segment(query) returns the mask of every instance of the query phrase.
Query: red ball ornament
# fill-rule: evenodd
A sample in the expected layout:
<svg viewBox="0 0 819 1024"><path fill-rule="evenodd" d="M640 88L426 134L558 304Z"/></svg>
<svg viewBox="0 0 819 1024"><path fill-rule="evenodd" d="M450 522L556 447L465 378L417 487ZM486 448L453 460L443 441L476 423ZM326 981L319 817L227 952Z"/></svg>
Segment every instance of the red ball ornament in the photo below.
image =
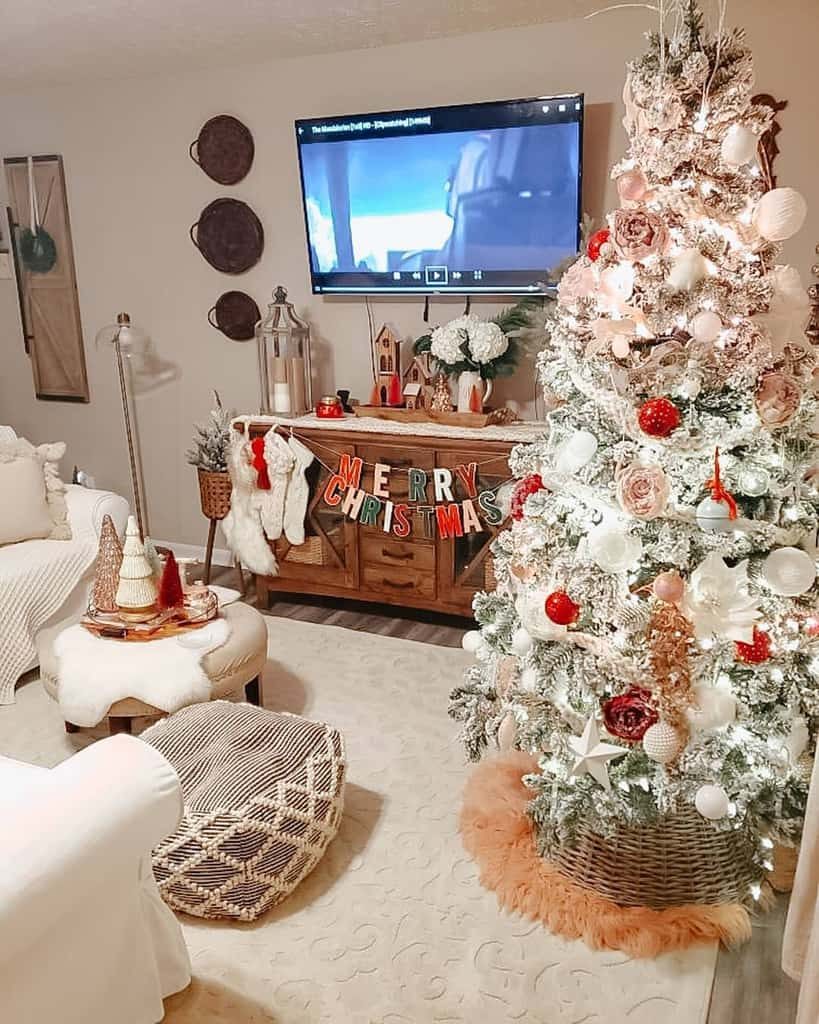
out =
<svg viewBox="0 0 819 1024"><path fill-rule="evenodd" d="M666 437L681 424L681 415L679 409L667 398L661 397L648 400L640 408L638 414L638 422L642 431L650 436L657 437Z"/></svg>
<svg viewBox="0 0 819 1024"><path fill-rule="evenodd" d="M511 515L514 520L522 520L524 517L524 507L526 499L531 495L546 488L539 474L530 474L519 481L516 485L513 491L510 503L510 509Z"/></svg>
<svg viewBox="0 0 819 1024"><path fill-rule="evenodd" d="M573 601L565 591L555 591L546 598L545 605L545 611L550 620L559 625L567 626L577 621L580 614L580 606Z"/></svg>
<svg viewBox="0 0 819 1024"><path fill-rule="evenodd" d="M767 633L754 626L753 633L753 639L750 644L741 642L735 642L737 660L750 664L759 664L768 660L771 655L771 640Z"/></svg>
<svg viewBox="0 0 819 1024"><path fill-rule="evenodd" d="M587 255L593 262L599 259L601 247L610 239L610 230L607 228L602 228L590 236L587 245Z"/></svg>

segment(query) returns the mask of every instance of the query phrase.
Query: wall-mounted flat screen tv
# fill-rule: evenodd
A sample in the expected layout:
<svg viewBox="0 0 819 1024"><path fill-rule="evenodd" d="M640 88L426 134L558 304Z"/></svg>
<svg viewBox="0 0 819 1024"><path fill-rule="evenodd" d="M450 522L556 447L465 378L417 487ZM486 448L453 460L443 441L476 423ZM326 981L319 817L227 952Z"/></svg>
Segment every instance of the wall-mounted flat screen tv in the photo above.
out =
<svg viewBox="0 0 819 1024"><path fill-rule="evenodd" d="M313 293L425 293L522 294L546 291L554 285L554 268L578 251L580 240L583 95L570 95L296 121L296 129Z"/></svg>

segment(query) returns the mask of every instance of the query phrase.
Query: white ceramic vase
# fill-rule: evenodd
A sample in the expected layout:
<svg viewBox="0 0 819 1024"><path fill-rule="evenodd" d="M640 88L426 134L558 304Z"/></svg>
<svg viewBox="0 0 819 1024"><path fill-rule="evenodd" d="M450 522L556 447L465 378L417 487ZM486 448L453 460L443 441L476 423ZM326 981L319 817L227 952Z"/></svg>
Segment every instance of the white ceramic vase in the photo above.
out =
<svg viewBox="0 0 819 1024"><path fill-rule="evenodd" d="M493 382L489 380L482 380L479 373L475 371L464 371L459 375L457 383L457 412L470 412L470 399L473 387L477 387L478 393L482 395L482 405L487 403L492 392Z"/></svg>

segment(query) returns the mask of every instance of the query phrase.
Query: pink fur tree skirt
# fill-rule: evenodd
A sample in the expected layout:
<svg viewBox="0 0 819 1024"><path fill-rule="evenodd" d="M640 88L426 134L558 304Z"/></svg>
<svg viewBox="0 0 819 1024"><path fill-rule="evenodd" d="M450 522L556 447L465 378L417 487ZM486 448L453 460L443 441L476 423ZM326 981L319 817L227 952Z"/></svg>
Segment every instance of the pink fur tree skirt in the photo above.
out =
<svg viewBox="0 0 819 1024"><path fill-rule="evenodd" d="M479 867L481 885L495 892L502 907L543 922L553 933L572 939L582 939L593 949L619 949L635 957L653 957L664 952L682 949L693 944L718 940L730 946L750 939L751 925L748 910L737 904L683 906L658 910L645 907L622 907L577 884L551 866L537 852L532 823L525 810L531 795L520 779L537 768L532 756L515 751L480 763L473 772L465 789L460 825L464 845Z"/></svg>

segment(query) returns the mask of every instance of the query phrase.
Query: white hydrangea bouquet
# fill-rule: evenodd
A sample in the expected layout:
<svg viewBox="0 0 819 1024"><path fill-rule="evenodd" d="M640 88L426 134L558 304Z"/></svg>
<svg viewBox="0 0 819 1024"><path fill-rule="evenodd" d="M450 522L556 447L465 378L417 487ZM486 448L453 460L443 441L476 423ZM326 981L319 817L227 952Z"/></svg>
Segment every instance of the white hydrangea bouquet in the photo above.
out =
<svg viewBox="0 0 819 1024"><path fill-rule="evenodd" d="M515 335L532 326L533 313L544 308L544 297L527 297L489 321L482 319L474 314L467 314L456 318L416 340L414 348L416 354L430 353L433 358L436 370L449 376L457 376L466 372L477 372L483 380L492 380L499 376L509 376L514 372L520 353L520 341Z"/></svg>

